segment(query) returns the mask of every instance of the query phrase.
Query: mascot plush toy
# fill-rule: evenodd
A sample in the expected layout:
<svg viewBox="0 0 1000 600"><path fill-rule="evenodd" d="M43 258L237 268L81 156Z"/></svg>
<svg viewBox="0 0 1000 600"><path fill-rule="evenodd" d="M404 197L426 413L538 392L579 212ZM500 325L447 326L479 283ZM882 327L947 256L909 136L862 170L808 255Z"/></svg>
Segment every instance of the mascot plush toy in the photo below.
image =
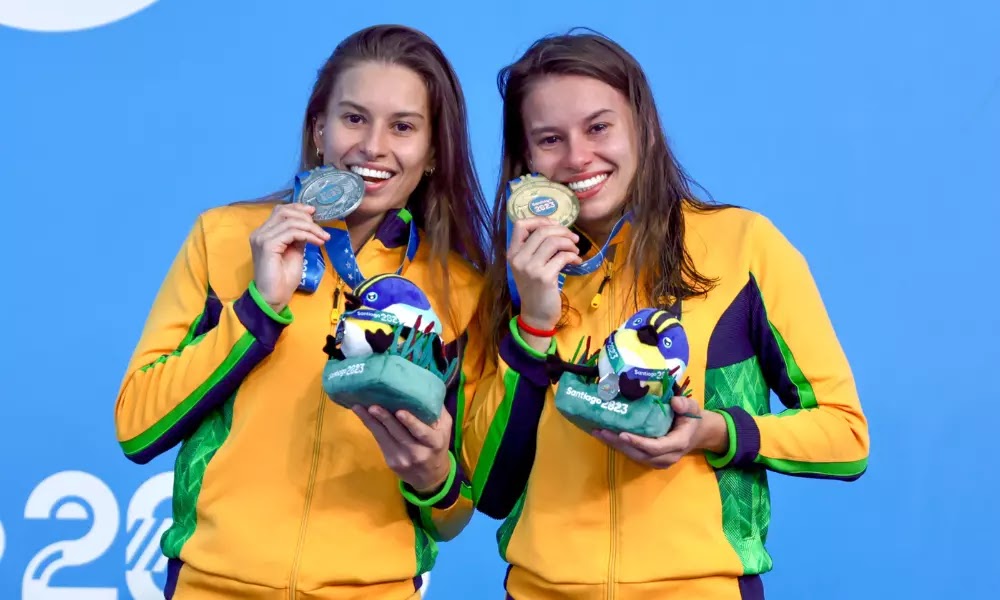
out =
<svg viewBox="0 0 1000 600"><path fill-rule="evenodd" d="M598 362L600 396L609 400L619 393L629 401L637 400L649 394L662 396L664 375L670 375L672 380L680 380L686 370L689 353L687 338L680 321L665 311L652 309L645 309L638 312L607 338L600 352Z"/></svg>
<svg viewBox="0 0 1000 600"><path fill-rule="evenodd" d="M441 325L425 294L412 282L398 275L384 274L365 280L347 295L347 309L341 318L334 336L328 336L324 350L329 359L324 371L323 382L325 391L334 402L346 407L379 405L391 412L406 410L428 425L437 420L443 407L446 384L454 373L457 361L448 362L444 354Z"/></svg>
<svg viewBox="0 0 1000 600"><path fill-rule="evenodd" d="M609 336L594 355L588 357L586 351L580 360L548 367L560 372L555 408L569 420L586 431L601 429L617 432L627 432L646 437L659 437L666 434L673 422L672 396L688 393L678 383L686 370L690 354L687 337L681 322L666 311L654 309L643 309L634 314Z"/></svg>

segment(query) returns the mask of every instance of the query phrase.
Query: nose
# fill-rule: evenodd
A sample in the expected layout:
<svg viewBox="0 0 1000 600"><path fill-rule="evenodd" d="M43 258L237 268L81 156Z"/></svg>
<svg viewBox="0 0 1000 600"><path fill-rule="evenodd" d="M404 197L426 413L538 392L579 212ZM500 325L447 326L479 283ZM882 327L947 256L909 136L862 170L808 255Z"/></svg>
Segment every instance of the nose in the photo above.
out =
<svg viewBox="0 0 1000 600"><path fill-rule="evenodd" d="M577 138L568 140L567 146L566 165L574 171L581 172L585 171L593 161L594 155L593 151L589 143L585 140Z"/></svg>
<svg viewBox="0 0 1000 600"><path fill-rule="evenodd" d="M374 160L384 156L387 152L386 132L381 127L369 127L364 138L362 146L362 151L365 155L367 160Z"/></svg>

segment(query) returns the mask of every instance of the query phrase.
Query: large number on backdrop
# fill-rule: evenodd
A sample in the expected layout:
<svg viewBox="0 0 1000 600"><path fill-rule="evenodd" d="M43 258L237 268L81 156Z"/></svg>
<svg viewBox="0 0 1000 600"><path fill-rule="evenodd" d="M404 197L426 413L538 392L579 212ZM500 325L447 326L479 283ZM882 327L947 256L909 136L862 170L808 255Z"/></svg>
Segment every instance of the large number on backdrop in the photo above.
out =
<svg viewBox="0 0 1000 600"><path fill-rule="evenodd" d="M105 555L117 539L121 524L121 511L115 495L106 483L92 474L80 471L63 471L50 476L37 485L26 501L24 515L28 520L90 521L90 526L80 538L57 541L42 548L30 560L22 579L22 597L38 600L118 600L118 587L84 587L64 586L57 583L73 578L69 571L86 566ZM171 498L173 474L165 471L144 482L132 496L126 509L126 532L128 539L125 555L125 581L130 597L136 600L152 600L162 598L163 592L152 576L166 571L166 560L158 548L161 534L172 524L172 519L155 516L156 509Z"/></svg>
<svg viewBox="0 0 1000 600"><path fill-rule="evenodd" d="M97 476L81 471L62 471L45 478L36 486L27 499L24 511L25 519L36 521L91 522L85 532L78 538L60 540L45 546L32 555L22 581L22 598L36 600L119 600L121 595L117 586L77 586L59 584L74 579L73 571L83 568L104 556L110 550L121 531L121 508L111 488ZM173 472L162 472L141 484L132 496L125 511L125 580L128 598L135 600L163 600L163 588L154 578L154 574L165 574L167 561L160 550L159 542L163 534L172 524L172 518L157 516L157 509L172 498ZM0 522L0 561L4 557L6 546L6 531ZM420 597L426 597L431 578L428 572L423 578ZM118 581L113 572L107 583Z"/></svg>

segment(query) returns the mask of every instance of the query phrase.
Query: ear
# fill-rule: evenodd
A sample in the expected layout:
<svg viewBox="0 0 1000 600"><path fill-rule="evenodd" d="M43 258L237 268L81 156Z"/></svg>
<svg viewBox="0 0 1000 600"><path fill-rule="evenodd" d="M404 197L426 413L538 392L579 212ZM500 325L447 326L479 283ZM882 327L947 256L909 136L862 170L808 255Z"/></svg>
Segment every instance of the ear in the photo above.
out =
<svg viewBox="0 0 1000 600"><path fill-rule="evenodd" d="M314 144L320 153L323 153L324 144L323 140L326 120L326 114L320 114L314 119L312 129L312 135Z"/></svg>
<svg viewBox="0 0 1000 600"><path fill-rule="evenodd" d="M435 150L432 144L429 153L425 167L423 171L425 175L432 174L436 168L436 163Z"/></svg>

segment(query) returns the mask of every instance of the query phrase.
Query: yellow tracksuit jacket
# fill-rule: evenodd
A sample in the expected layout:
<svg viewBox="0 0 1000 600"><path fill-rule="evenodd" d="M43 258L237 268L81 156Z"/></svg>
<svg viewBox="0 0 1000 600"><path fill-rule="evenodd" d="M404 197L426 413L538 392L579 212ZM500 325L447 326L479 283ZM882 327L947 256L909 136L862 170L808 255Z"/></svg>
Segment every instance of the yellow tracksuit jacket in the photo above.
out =
<svg viewBox="0 0 1000 600"><path fill-rule="evenodd" d="M719 281L707 297L682 301L681 316L692 349L688 370L693 397L726 418L730 449L724 457L696 451L664 471L641 466L574 426L554 408L554 386L546 376L542 355L520 341L515 324L507 331L492 365L486 367L467 418L463 450L472 475L473 496L479 510L504 521L497 534L500 554L509 565L505 588L517 600L542 598L639 600L656 598L712 600L758 599L764 596L759 576L773 567L765 545L770 514L768 473L853 480L867 469L868 431L853 378L805 259L765 217L740 208L701 212L685 208L685 245L700 272ZM632 303L632 265L614 265L597 309L590 304L607 272L568 278L563 289L579 316L558 332L549 350L569 360L581 339L590 336L594 348L640 307ZM614 239L618 258L628 255L628 226ZM769 398L772 390L785 408L773 413Z"/></svg>
<svg viewBox="0 0 1000 600"><path fill-rule="evenodd" d="M460 466L452 471L451 484L434 498L418 499L388 468L372 435L354 414L328 400L321 385L326 335L333 333L348 289L326 259L326 272L317 291L310 294L297 292L281 315L273 312L256 292L248 235L268 217L274 204L248 204L215 208L199 216L161 287L121 385L115 412L116 432L125 455L140 464L178 445L173 498L173 523L160 542L169 563L166 596L180 599L416 599L422 575L431 569L437 554L435 541L455 537L472 515L468 482ZM482 285L479 273L456 255L449 259L451 321L444 317L439 272L429 266L429 244L421 244L415 259L402 274L426 291L436 312L443 317L444 337L450 357L464 338ZM357 255L360 269L366 276L395 271L403 260L409 213L391 213ZM464 419L465 372L448 390L446 405L458 424Z"/></svg>

